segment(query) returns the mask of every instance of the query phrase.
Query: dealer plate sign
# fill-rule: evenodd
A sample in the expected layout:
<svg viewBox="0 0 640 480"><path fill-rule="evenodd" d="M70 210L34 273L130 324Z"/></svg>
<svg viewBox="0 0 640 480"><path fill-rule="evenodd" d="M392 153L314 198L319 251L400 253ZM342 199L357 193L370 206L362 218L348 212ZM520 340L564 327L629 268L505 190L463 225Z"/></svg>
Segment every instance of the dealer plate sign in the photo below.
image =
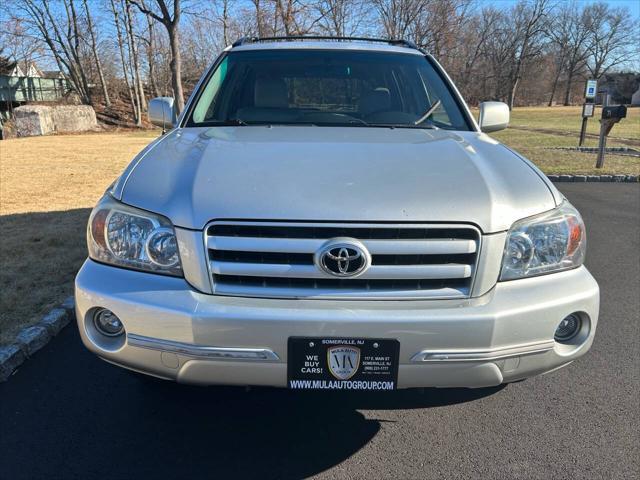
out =
<svg viewBox="0 0 640 480"><path fill-rule="evenodd" d="M397 389L397 384L399 351L400 343L394 339L338 338L314 338L292 337L288 341L288 385L291 389L314 390L363 390L376 391Z"/></svg>

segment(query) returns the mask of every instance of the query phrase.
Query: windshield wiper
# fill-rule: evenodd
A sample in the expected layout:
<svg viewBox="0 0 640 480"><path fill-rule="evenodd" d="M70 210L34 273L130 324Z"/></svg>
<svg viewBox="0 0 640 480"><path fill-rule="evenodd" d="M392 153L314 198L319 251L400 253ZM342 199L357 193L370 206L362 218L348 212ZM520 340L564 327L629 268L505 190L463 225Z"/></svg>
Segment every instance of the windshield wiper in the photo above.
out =
<svg viewBox="0 0 640 480"><path fill-rule="evenodd" d="M231 125L246 126L248 125L244 120L237 118L233 118L235 119L230 119L224 122L226 126L227 125Z"/></svg>
<svg viewBox="0 0 640 480"><path fill-rule="evenodd" d="M440 105L442 101L438 100L427 110L427 111L424 115L414 122L414 125L419 125L428 119Z"/></svg>
<svg viewBox="0 0 640 480"><path fill-rule="evenodd" d="M235 118L236 119L218 120L211 120L203 122L202 126L214 127L225 126L248 126L249 124L243 120Z"/></svg>

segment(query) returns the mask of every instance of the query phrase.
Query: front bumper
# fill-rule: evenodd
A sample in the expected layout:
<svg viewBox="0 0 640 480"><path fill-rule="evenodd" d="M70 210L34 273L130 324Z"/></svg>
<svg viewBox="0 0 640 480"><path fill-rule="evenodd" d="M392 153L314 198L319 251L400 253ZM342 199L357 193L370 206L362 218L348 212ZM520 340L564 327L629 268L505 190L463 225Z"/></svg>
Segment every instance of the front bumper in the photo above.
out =
<svg viewBox="0 0 640 480"><path fill-rule="evenodd" d="M586 268L533 278L500 283L482 297L463 300L367 301L295 300L228 297L203 294L195 291L182 279L138 272L107 266L87 260L76 278L76 311L79 330L85 346L105 360L134 370L183 383L287 386L287 339L292 336L317 337L364 337L397 339L400 343L398 387L485 387L513 381L554 370L582 356L591 346L597 325L599 302L599 287ZM118 340L101 338L91 324L92 311L98 307L110 308L122 321L128 333ZM557 325L565 316L578 311L583 319L583 328L572 344L558 344L553 339Z"/></svg>

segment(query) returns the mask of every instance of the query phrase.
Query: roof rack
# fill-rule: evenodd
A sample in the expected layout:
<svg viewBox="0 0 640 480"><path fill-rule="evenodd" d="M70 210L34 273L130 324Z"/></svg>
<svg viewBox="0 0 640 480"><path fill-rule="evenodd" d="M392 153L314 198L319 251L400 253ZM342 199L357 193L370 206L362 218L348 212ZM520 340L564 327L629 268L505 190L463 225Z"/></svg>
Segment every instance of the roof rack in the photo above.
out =
<svg viewBox="0 0 640 480"><path fill-rule="evenodd" d="M379 43L384 43L396 46L402 46L413 49L419 50L416 44L410 40L400 39L366 38L368 37L348 37L326 36L284 36L280 37L245 37L241 38L232 44L232 47L236 47L247 44L254 43L278 41L303 41L308 40L312 41L317 40L342 41L355 41Z"/></svg>

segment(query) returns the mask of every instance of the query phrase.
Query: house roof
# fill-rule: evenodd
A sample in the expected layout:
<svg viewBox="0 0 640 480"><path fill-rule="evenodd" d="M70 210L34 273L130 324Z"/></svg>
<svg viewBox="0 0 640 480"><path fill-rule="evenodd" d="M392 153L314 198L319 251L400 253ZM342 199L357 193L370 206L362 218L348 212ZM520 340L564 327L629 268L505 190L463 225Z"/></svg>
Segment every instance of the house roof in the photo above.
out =
<svg viewBox="0 0 640 480"><path fill-rule="evenodd" d="M64 73L58 70L45 70L41 71L42 78L55 79L64 79L65 77Z"/></svg>

